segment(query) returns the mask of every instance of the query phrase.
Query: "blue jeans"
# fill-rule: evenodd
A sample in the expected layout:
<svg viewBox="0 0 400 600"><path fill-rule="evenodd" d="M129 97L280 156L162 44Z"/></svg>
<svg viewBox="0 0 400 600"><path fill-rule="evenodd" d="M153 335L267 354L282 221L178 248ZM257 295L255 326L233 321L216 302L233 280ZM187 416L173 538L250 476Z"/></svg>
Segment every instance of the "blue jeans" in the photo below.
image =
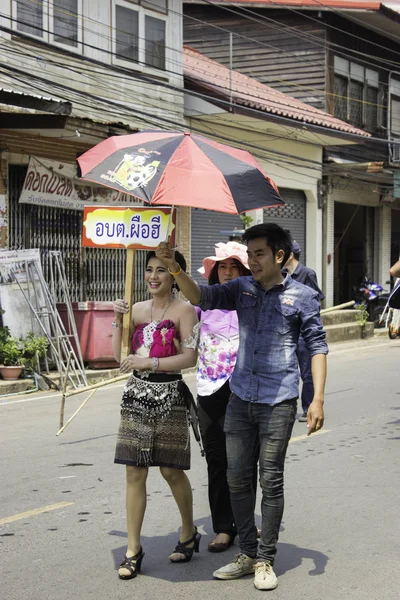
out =
<svg viewBox="0 0 400 600"><path fill-rule="evenodd" d="M312 377L311 362L311 356L302 337L300 335L297 350L297 355L302 383L302 391L301 400L303 412L307 412L314 396L314 389Z"/></svg>
<svg viewBox="0 0 400 600"><path fill-rule="evenodd" d="M233 393L226 410L225 427L228 466L227 475L234 518L238 533L241 552L251 557L256 557L260 560L274 562L279 532L284 506L284 465L287 448L295 420L297 405L296 399L285 401L272 406L264 403L252 403L242 400ZM254 464L254 457L259 445L259 470L262 493L261 511L262 519L260 544L258 546L254 514L255 497L252 480Z"/></svg>

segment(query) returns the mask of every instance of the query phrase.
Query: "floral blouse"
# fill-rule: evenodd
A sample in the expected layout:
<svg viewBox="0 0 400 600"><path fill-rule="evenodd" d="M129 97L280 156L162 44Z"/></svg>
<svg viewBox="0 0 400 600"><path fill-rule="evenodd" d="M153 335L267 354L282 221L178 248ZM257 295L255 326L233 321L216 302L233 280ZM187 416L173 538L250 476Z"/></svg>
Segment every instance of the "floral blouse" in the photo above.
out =
<svg viewBox="0 0 400 600"><path fill-rule="evenodd" d="M201 396L207 396L211 395L223 386L226 381L230 379L234 369L236 361L239 342L239 330L237 314L235 311L217 310L202 312L199 317L202 323L200 331L199 356L197 375L197 393Z"/></svg>

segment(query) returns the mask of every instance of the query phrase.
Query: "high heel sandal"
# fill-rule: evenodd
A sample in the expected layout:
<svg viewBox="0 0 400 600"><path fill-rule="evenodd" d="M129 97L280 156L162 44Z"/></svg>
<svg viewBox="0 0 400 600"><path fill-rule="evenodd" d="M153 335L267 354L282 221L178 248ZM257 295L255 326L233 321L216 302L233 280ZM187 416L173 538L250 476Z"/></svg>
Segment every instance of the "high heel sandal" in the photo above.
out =
<svg viewBox="0 0 400 600"><path fill-rule="evenodd" d="M195 531L193 536L188 540L184 542L179 541L172 554L178 553L183 555L185 557L177 560L169 559L174 563L189 562L192 558L194 552L199 552L199 547L201 536L200 532L199 534L196 526ZM194 544L191 548L187 546L192 543Z"/></svg>
<svg viewBox="0 0 400 600"><path fill-rule="evenodd" d="M119 567L119 569L124 568L129 571L129 575L123 575L118 573L119 578L125 580L131 579L137 576L141 569L141 565L143 558L145 554L141 546L139 551L136 555L129 557L125 556L124 560Z"/></svg>

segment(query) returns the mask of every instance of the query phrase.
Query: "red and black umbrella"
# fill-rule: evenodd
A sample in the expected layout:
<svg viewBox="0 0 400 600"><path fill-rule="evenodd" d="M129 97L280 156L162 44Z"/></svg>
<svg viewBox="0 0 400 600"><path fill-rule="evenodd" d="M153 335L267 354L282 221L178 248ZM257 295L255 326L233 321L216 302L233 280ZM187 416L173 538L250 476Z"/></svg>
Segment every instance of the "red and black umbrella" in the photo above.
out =
<svg viewBox="0 0 400 600"><path fill-rule="evenodd" d="M78 158L83 179L130 194L153 205L166 205L187 206L234 214L284 204L279 195L277 187L250 153L222 144L201 136L188 133L163 131L144 131L136 134L109 137Z"/></svg>

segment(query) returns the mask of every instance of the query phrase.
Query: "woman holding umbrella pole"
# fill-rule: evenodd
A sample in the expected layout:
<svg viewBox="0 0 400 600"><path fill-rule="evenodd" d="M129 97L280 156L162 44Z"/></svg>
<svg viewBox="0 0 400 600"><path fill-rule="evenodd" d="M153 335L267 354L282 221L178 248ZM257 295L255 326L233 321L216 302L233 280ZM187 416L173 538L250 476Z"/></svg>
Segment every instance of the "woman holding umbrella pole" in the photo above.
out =
<svg viewBox="0 0 400 600"><path fill-rule="evenodd" d="M237 313L233 311L218 310L204 311L197 309L199 318L201 322L197 382L198 417L208 468L208 489L209 501L215 538L208 544L209 552L223 552L231 546L236 536L236 531L227 480L227 464L225 434L223 428L226 409L230 395L230 379L236 362L239 340L239 330ZM209 284L223 284L240 276L251 275L248 268L246 246L237 242L216 243L215 255L205 258L199 271ZM254 458L254 490L257 486L257 471L258 451Z"/></svg>
<svg viewBox="0 0 400 600"><path fill-rule="evenodd" d="M132 308L132 353L121 362L120 371L131 375L124 389L121 407L121 418L114 462L126 465L126 501L128 546L124 560L117 571L120 579L133 579L140 571L144 552L139 540L146 507L146 483L149 467L158 466L162 475L170 487L182 518L182 530L177 546L169 558L173 562L186 562L191 560L193 553L199 551L200 536L193 522L192 496L191 485L183 470L190 469L190 439L185 401L190 393L180 374L182 369L193 367L197 363L198 325L195 309L188 303L177 298L173 292L176 287L173 276L156 256L154 251L148 251L146 259L145 282L152 299L134 304ZM121 298L114 301L113 348L116 360L120 363L123 315L128 311L128 303ZM182 272L186 270L186 261L180 253L176 252L176 259Z"/></svg>

